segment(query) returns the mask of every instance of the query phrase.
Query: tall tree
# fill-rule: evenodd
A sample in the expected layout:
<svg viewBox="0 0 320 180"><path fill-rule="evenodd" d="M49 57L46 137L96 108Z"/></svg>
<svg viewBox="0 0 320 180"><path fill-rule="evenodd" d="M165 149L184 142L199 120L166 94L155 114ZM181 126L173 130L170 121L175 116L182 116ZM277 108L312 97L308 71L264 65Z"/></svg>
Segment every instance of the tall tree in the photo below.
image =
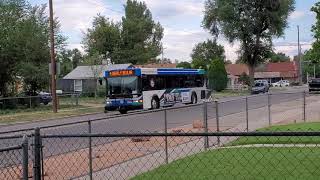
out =
<svg viewBox="0 0 320 180"><path fill-rule="evenodd" d="M49 80L48 65L50 60L49 43L49 19L46 12L46 5L42 5L40 6L36 6L31 8L27 16L24 18L23 31L21 34L23 37L21 40L23 44L20 50L22 54L21 61L17 67L17 74L23 78L24 85L24 89L30 93L34 93L39 90L47 89ZM56 52L59 53L64 50L65 42L65 37L61 35L59 23L56 18L54 23L55 37L55 44Z"/></svg>
<svg viewBox="0 0 320 180"><path fill-rule="evenodd" d="M205 13L203 21L203 26L211 32L211 34L217 37L219 33L223 34L226 39L231 43L238 41L240 42L240 53L244 62L248 64L249 68L249 75L252 83L254 80L254 67L265 60L265 56L272 50L272 38L282 36L287 25L287 20L291 12L294 12L294 0L254 0L256 1L248 0L206 0L205 7Z"/></svg>
<svg viewBox="0 0 320 180"><path fill-rule="evenodd" d="M306 52L304 59L313 63L311 64L320 64L320 2L317 2L310 10L316 14L316 23L312 26L312 30L313 36L315 40L312 45L312 48Z"/></svg>
<svg viewBox="0 0 320 180"><path fill-rule="evenodd" d="M177 68L191 69L192 68L191 63L184 61L185 62L180 62L177 64Z"/></svg>
<svg viewBox="0 0 320 180"><path fill-rule="evenodd" d="M224 63L219 59L213 59L211 62L211 63L208 70L209 88L219 92L220 91L224 90L227 86L228 80L227 74Z"/></svg>
<svg viewBox="0 0 320 180"><path fill-rule="evenodd" d="M103 56L103 58L108 59L113 63L119 63L119 58L117 58L117 52L119 51L121 40L120 33L120 23L116 23L101 15L99 15L93 19L93 27L87 30L87 34L86 32L85 37L83 40L84 47L88 54L91 55L97 54L97 53Z"/></svg>
<svg viewBox="0 0 320 180"><path fill-rule="evenodd" d="M122 19L122 27L121 36L122 40L120 48L118 52L119 58L122 63L143 64L148 62L151 59L156 57L161 54L162 46L161 40L163 37L163 29L160 23L156 23L152 18L152 15L146 4L143 2L139 2L136 0L128 0L125 9L125 15Z"/></svg>
<svg viewBox="0 0 320 180"><path fill-rule="evenodd" d="M274 63L281 62L286 62L290 61L290 57L288 56L284 53L278 52L280 53L276 53L272 51L269 55L267 55L268 57L266 58L270 60L268 61Z"/></svg>
<svg viewBox="0 0 320 180"><path fill-rule="evenodd" d="M207 41L197 44L194 48L191 55L192 60L192 64L194 68L200 68L207 69L213 59L219 59L222 61L226 60L225 59L225 57L224 52L225 54L224 47L222 46L217 44L216 40L207 40Z"/></svg>
<svg viewBox="0 0 320 180"><path fill-rule="evenodd" d="M73 49L71 53L72 53L72 69L74 69L80 64L83 62L83 56L81 52L80 53L79 49L75 48L76 49Z"/></svg>
<svg viewBox="0 0 320 180"><path fill-rule="evenodd" d="M8 87L14 80L16 74L14 69L21 59L19 56L21 55L20 48L23 43L21 41L22 36L21 33L23 29L22 25L23 19L27 13L28 4L23 0L14 0L10 1L0 1L0 70L1 68L0 75L0 96L7 96L9 92L8 91Z"/></svg>

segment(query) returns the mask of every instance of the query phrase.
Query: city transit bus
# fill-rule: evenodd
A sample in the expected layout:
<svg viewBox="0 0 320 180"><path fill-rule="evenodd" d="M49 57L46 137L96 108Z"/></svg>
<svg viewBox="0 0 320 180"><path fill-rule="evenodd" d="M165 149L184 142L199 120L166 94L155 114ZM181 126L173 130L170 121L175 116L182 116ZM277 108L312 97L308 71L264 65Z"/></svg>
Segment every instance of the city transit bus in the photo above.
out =
<svg viewBox="0 0 320 180"><path fill-rule="evenodd" d="M207 98L208 94L206 74L204 70L200 69L158 68L130 68L128 69L124 69L108 71L105 72L104 77L106 80L107 97L105 107L105 112L110 111L118 111L123 114L130 110L143 109L158 109L162 107L171 107L178 103L187 104L195 104Z"/></svg>

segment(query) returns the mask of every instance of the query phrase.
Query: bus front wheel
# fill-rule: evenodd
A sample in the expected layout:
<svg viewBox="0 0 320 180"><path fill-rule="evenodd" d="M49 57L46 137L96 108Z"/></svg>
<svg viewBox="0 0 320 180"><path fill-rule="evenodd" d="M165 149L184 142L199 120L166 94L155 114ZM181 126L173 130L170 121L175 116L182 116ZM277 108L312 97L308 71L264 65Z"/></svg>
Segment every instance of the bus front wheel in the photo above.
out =
<svg viewBox="0 0 320 180"><path fill-rule="evenodd" d="M126 109L122 109L118 111L122 114L127 114L127 110Z"/></svg>
<svg viewBox="0 0 320 180"><path fill-rule="evenodd" d="M153 97L151 101L151 109L159 109L160 107L160 103L158 98L157 97Z"/></svg>

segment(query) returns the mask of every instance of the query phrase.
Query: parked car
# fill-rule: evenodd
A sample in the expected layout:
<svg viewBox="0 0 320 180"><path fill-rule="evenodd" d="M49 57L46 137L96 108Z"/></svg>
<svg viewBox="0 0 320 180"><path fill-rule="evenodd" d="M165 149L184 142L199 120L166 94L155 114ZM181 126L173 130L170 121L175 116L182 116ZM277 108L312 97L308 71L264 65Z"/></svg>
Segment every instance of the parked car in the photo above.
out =
<svg viewBox="0 0 320 180"><path fill-rule="evenodd" d="M52 100L52 97L50 93L42 92L31 93L27 92L23 92L23 93L18 94L18 97L22 97L19 100L19 104L28 104L30 103L30 99L34 102L31 103L41 103L45 105L49 104ZM28 98L29 97L30 97L32 98Z"/></svg>
<svg viewBox="0 0 320 180"><path fill-rule="evenodd" d="M257 82L259 83L255 83L255 84L252 88L252 92L250 93L254 94L257 94L264 93L268 92L269 88L268 87L265 83Z"/></svg>
<svg viewBox="0 0 320 180"><path fill-rule="evenodd" d="M268 91L269 91L270 86L268 80L255 80L255 83L262 83L266 86Z"/></svg>
<svg viewBox="0 0 320 180"><path fill-rule="evenodd" d="M286 87L290 86L290 82L287 80L281 80L275 83L272 83L272 86L275 87Z"/></svg>
<svg viewBox="0 0 320 180"><path fill-rule="evenodd" d="M309 89L309 92L318 91L320 91L320 78L316 78L311 80L308 82Z"/></svg>

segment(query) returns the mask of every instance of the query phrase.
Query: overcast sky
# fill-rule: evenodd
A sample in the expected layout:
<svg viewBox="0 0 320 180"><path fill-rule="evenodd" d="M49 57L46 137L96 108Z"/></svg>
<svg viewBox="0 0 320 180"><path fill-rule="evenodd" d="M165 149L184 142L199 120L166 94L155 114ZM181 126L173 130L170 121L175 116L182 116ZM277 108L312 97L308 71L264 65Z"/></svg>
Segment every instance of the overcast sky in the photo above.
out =
<svg viewBox="0 0 320 180"><path fill-rule="evenodd" d="M144 0L151 11L154 19L160 22L165 29L163 42L164 44L164 56L174 60L177 59L180 61L191 61L190 55L194 45L211 37L211 35L201 27L203 16L204 4L205 0ZM124 14L124 8L125 0L53 0L55 14L60 20L63 32L68 38L69 48L82 48L81 41L83 37L83 32L90 27L93 17L99 13L106 16L115 21L119 21ZM313 40L311 32L311 27L315 22L315 14L309 10L315 4L317 0L296 0L296 10L291 15L289 19L289 26L285 32L285 36L279 39L274 40L275 48L276 51L285 53L292 56L297 54L297 25L300 25L302 48L303 51L310 48L310 45ZM234 61L237 59L238 44L231 45L221 37L218 42L225 47L227 59ZM47 0L31 0L32 5L47 3Z"/></svg>

